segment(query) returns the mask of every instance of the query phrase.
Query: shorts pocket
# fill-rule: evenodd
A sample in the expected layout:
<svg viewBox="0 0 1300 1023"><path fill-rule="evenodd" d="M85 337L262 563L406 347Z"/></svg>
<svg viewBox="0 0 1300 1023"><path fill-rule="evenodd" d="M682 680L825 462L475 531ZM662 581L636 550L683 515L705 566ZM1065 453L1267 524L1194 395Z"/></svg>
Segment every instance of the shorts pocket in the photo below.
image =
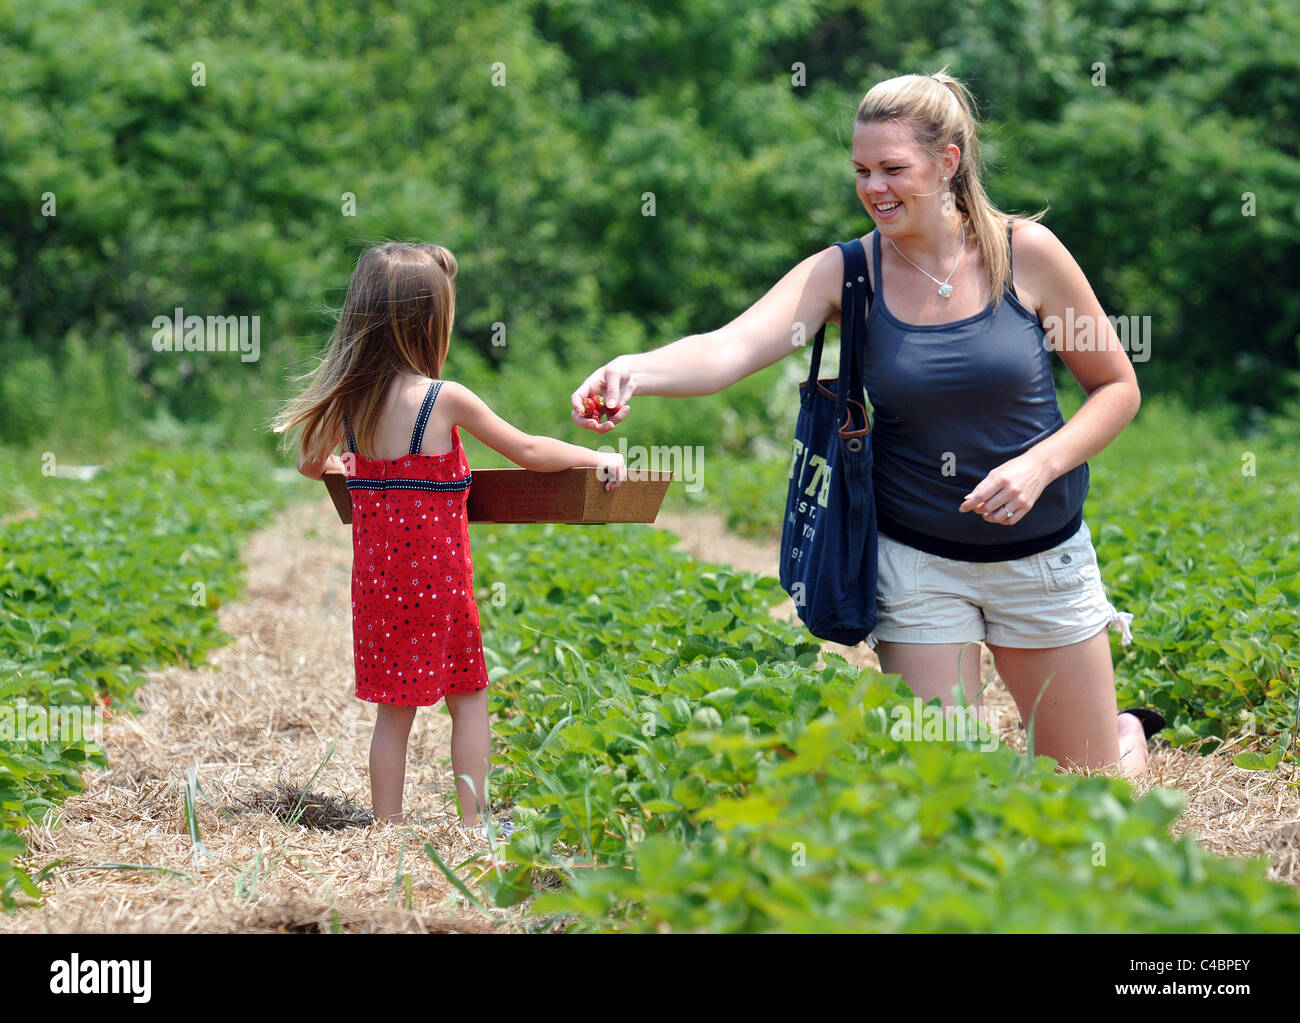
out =
<svg viewBox="0 0 1300 1023"><path fill-rule="evenodd" d="M894 608L914 598L921 589L919 568L925 553L907 545L881 537L878 545L877 592L877 603L883 608Z"/></svg>
<svg viewBox="0 0 1300 1023"><path fill-rule="evenodd" d="M1076 550L1057 553L1045 553L1042 558L1044 582L1047 590L1054 592L1068 590L1077 585L1084 562L1083 558Z"/></svg>
<svg viewBox="0 0 1300 1023"><path fill-rule="evenodd" d="M1039 555L1044 585L1048 592L1061 592L1079 588L1093 581L1100 582L1100 575L1095 551L1089 535L1085 534Z"/></svg>

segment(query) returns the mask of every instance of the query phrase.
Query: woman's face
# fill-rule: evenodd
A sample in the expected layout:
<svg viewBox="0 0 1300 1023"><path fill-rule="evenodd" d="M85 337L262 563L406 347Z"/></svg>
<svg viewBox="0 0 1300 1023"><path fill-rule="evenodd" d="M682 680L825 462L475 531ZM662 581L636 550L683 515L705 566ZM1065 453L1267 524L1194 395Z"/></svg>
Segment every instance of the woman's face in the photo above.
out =
<svg viewBox="0 0 1300 1023"><path fill-rule="evenodd" d="M947 188L941 177L951 177L957 166L958 147L950 145L942 160L937 162L915 142L909 129L899 121L855 123L852 153L857 193L882 236L895 238L928 233L942 223L944 206L942 198Z"/></svg>

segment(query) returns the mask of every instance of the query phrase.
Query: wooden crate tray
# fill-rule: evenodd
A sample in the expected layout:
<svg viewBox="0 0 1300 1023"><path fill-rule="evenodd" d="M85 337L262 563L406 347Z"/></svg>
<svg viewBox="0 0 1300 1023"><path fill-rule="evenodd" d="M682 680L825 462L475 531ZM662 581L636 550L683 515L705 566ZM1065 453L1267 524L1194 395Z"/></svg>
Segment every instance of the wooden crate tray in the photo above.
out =
<svg viewBox="0 0 1300 1023"><path fill-rule="evenodd" d="M552 472L540 472L518 468L473 470L468 500L469 522L598 524L614 522L654 522L672 476L672 472L638 472L608 493L593 467L581 467ZM323 480L342 522L351 523L351 501L344 473L326 471Z"/></svg>

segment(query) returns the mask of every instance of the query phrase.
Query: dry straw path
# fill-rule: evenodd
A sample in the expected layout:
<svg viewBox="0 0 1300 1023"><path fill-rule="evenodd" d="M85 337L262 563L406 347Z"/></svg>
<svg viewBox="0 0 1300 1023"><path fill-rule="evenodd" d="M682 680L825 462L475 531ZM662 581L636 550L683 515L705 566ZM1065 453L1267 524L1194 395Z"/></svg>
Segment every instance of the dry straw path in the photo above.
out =
<svg viewBox="0 0 1300 1023"><path fill-rule="evenodd" d="M109 719L103 743L112 769L87 775L86 790L66 803L57 820L26 831L34 868L64 858L71 865L126 863L166 867L185 875L118 869L79 869L57 873L44 884L46 907L0 923L7 930L107 932L386 931L481 931L522 926L522 916L501 911L491 918L467 906L422 848L429 841L450 866L486 849L457 828L449 754L450 719L436 711L420 710L412 730L406 780L409 828L372 822L367 758L375 708L354 698L349 601L350 535L326 500L286 511L247 544L248 585L242 602L218 608L219 624L235 641L210 657L210 669L171 668L150 674L137 696L144 714ZM290 811L337 739L337 747L310 788L308 826L287 828L271 810ZM189 770L206 795L196 799L200 835L207 855L194 849L183 808ZM412 911L405 910L405 890L390 902L400 859L411 880Z"/></svg>
<svg viewBox="0 0 1300 1023"><path fill-rule="evenodd" d="M43 885L47 904L0 920L0 929L12 932L519 931L536 925L516 909L485 912L467 904L423 850L427 841L452 866L488 850L456 826L448 748L450 719L438 711L421 710L413 727L406 786L409 826L374 825L369 812L367 761L373 709L352 696L349 602L350 541L326 500L292 508L252 537L244 553L250 577L243 601L218 608L219 623L235 642L212 655L208 668L154 671L138 694L142 715L109 718L103 739L111 770L87 774L86 789L40 825L26 829L32 871L63 861ZM1272 875L1300 886L1300 796L1277 778L1234 769L1226 758L1202 758L1160 746L1153 758L1149 784L1175 785L1190 797L1177 831L1193 830L1217 855L1269 855ZM681 536L680 549L700 558L774 576L776 547L729 536L715 515L663 513L657 525ZM1010 697L995 679L986 694L1004 741L1023 749L1024 741ZM183 805L190 773L202 790L195 801L202 851L191 840ZM282 824L334 743L336 748L310 787L301 827ZM869 649L829 645L857 665L878 666ZM400 861L411 887L393 896ZM160 868L147 871L106 865L131 864ZM773 613L789 616L788 604Z"/></svg>

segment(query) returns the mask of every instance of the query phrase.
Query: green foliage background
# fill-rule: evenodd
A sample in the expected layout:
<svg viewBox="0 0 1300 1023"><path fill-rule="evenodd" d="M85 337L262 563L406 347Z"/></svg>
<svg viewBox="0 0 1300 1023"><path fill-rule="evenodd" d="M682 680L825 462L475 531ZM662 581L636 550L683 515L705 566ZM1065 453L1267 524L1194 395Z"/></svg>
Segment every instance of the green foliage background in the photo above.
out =
<svg viewBox="0 0 1300 1023"><path fill-rule="evenodd" d="M890 74L948 66L972 86L987 115L988 184L995 201L1014 211L1049 207L1048 221L1084 267L1109 313L1153 317L1152 359L1138 368L1146 392L1174 392L1197 406L1229 401L1242 419L1282 409L1295 391L1300 303L1300 11L1285 0L1262 0L1247 11L1226 3L1135 3L1130 0L982 0L954 7L925 1L691 0L650 5L511 0L493 4L295 0L280 3L129 0L106 7L84 0L0 1L0 340L6 356L0 411L11 443L50 436L100 449L141 419L218 424L230 442L270 445L260 426L322 345L359 252L382 238L418 238L446 243L461 259L457 327L448 374L480 388L507 417L537 431L578 436L567 417L566 395L603 360L724 325L811 251L871 229L854 191L847 151L855 106L870 83ZM773 430L779 372L769 370L714 399L640 409L628 439L741 449ZM259 315L263 353L259 362L153 352L151 321L179 307L199 315ZM506 345L492 346L492 324L506 324ZM1255 195L1256 216L1242 216L1243 193ZM644 193L655 193L656 216L642 215ZM45 193L54 193L57 216L41 215ZM342 215L344 192L355 196L356 216ZM203 62L206 85L191 85L195 62Z"/></svg>
<svg viewBox="0 0 1300 1023"><path fill-rule="evenodd" d="M875 80L945 66L972 86L986 116L987 187L1004 209L1047 214L1111 314L1152 316L1151 360L1136 367L1147 401L1136 423L1096 460L1089 517L1111 598L1137 616L1134 647L1116 651L1120 697L1162 707L1178 745L1254 734L1248 767L1292 769L1298 679L1295 455L1300 449L1300 8L1286 0L1237 7L1222 0L667 0L650 5L589 0L200 2L196 0L0 0L0 611L0 691L9 699L126 706L147 665L191 660L223 641L211 611L239 590L239 542L289 495L272 477L267 419L320 351L359 253L384 238L440 241L460 259L456 329L448 369L520 428L595 445L569 421L567 395L600 363L728 323L806 255L871 228L854 191L848 148L856 103ZM806 635L768 620L775 584L686 565L657 533L521 531L474 540L487 577L510 578L514 603L493 612L487 638L504 756L496 780L533 826L514 841L515 871L487 893L506 904L559 877L571 883L552 905L579 926L637 929L1295 930L1296 901L1254 865L1224 864L1164 835L1176 806L1161 793L1135 803L1118 780L1062 778L1003 749L992 755L894 742L880 726L893 689L836 663L815 674ZM631 444L702 446L707 491L670 496L670 508L704 500L739 530L769 537L779 515L799 356L708 398L641 402L620 433ZM15 830L65 799L103 754L92 745L13 744L0 749L0 906L40 893ZM262 357L154 352L152 321L180 306L187 314L260 317ZM43 453L109 465L93 482L44 478L37 470ZM813 854L809 871L790 884L790 807ZM1086 853L1097 836L1117 848L1123 869L1098 876ZM209 606L193 605L187 567L202 564ZM665 786L663 763L691 763L689 781ZM474 466L503 461L467 436ZM1067 415L1080 395L1058 365Z"/></svg>

